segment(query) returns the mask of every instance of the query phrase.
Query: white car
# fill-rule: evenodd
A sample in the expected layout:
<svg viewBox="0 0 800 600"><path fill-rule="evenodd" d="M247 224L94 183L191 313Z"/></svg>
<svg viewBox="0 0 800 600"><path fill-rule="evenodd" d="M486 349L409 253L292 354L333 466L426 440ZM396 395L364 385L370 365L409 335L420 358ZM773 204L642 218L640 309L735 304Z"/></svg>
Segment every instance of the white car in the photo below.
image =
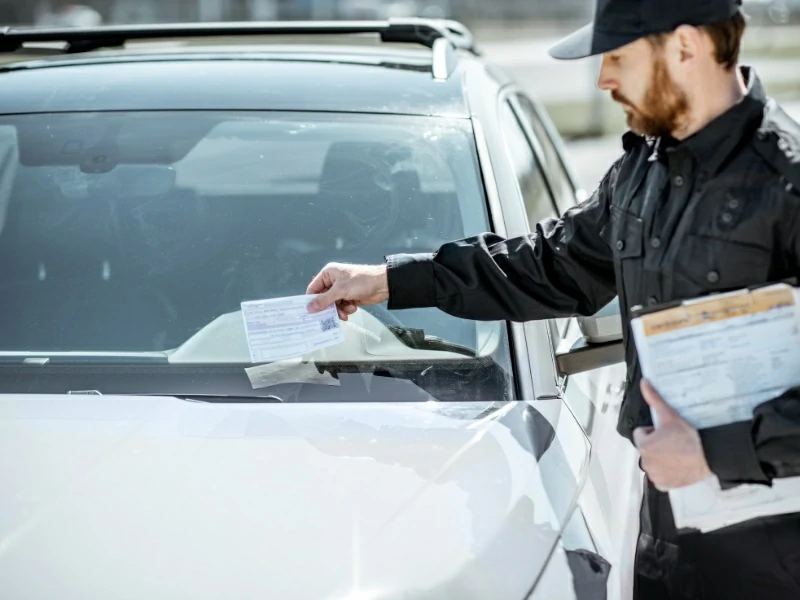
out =
<svg viewBox="0 0 800 600"><path fill-rule="evenodd" d="M181 25L0 32L0 283L3 306L0 331L0 594L2 600L365 599L558 600L630 597L641 480L634 448L615 431L623 374L619 318L612 305L594 319L520 323L465 321L432 309L392 312L381 306L365 309L341 326L344 341L276 365L271 378L254 386L241 302L303 294L312 276L328 261L380 262L386 253L432 251L445 242L488 231L516 237L583 198L547 115L501 71L478 56L464 27L443 21L395 21L386 23ZM244 35L250 45L225 43Z"/></svg>

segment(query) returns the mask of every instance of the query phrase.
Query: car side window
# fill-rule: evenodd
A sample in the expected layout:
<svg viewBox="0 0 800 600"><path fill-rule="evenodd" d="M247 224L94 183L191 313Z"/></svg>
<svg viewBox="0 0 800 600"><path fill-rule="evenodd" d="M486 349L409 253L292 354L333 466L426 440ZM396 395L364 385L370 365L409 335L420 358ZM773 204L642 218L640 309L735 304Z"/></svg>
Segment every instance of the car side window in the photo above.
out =
<svg viewBox="0 0 800 600"><path fill-rule="evenodd" d="M529 229L533 230L538 222L550 217L558 217L556 208L545 180L539 160L524 131L510 103L506 100L501 107L501 123L507 150L515 172L525 207Z"/></svg>
<svg viewBox="0 0 800 600"><path fill-rule="evenodd" d="M561 154L553 141L547 128L532 102L529 98L522 94L516 94L515 98L518 105L522 122L530 126L530 134L535 137L541 149L542 157L545 163L545 169L560 215L576 204L576 191L575 186L564 164Z"/></svg>

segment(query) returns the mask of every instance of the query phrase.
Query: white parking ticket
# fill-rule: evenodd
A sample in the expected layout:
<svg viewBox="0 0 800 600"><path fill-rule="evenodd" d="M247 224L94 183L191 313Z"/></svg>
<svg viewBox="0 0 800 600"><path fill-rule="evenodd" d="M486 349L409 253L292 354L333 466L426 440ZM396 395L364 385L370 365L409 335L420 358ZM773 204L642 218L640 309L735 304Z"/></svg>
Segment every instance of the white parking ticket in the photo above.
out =
<svg viewBox="0 0 800 600"><path fill-rule="evenodd" d="M254 364L297 357L310 352L342 342L344 338L339 318L335 306L314 314L309 313L307 307L314 295L297 296L245 302L241 304L242 311L251 360Z"/></svg>

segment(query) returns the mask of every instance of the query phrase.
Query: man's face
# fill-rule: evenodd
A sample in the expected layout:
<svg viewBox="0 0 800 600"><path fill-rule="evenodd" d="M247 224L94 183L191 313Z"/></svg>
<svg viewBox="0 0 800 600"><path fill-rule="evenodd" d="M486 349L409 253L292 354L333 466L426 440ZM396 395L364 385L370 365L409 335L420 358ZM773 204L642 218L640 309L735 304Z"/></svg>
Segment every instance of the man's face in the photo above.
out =
<svg viewBox="0 0 800 600"><path fill-rule="evenodd" d="M674 132L685 118L689 109L687 96L674 81L669 72L663 51L654 47L647 39L641 39L615 51L604 54L597 87L610 92L613 99L621 105L626 113L629 128L643 135L658 137Z"/></svg>

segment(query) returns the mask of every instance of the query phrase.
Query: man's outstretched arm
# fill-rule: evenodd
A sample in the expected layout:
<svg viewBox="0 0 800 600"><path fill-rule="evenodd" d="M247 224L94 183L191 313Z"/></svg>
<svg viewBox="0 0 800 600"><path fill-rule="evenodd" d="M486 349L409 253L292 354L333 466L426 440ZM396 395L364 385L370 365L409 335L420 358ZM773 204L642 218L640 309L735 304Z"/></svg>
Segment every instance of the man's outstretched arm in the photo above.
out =
<svg viewBox="0 0 800 600"><path fill-rule="evenodd" d="M590 199L571 209L560 219L550 219L537 224L534 233L511 239L490 233L445 244L435 253L389 256L384 266L329 265L309 284L308 293L321 295L310 308L320 310L336 303L342 318L354 313L357 307L389 300L390 309L436 307L452 315L475 320L501 320L524 321L595 313L616 295L613 256L606 233L610 231L610 202L612 182L617 173L614 165Z"/></svg>

